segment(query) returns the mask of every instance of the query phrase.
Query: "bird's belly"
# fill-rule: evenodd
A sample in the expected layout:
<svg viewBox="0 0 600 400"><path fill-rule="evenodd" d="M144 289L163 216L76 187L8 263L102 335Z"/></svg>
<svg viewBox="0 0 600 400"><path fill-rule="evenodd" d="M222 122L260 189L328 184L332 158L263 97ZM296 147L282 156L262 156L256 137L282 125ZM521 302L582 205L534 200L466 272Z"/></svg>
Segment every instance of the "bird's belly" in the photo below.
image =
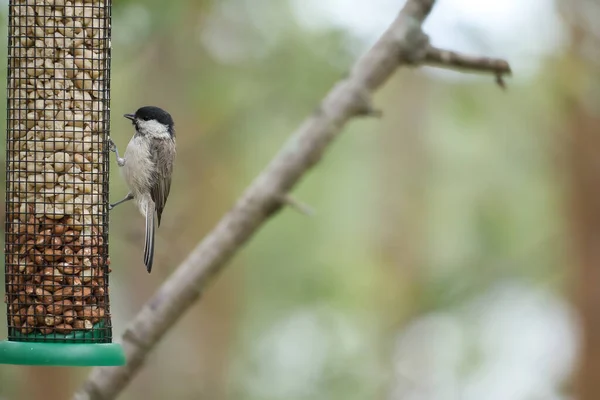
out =
<svg viewBox="0 0 600 400"><path fill-rule="evenodd" d="M149 191L154 166L151 159L148 145L134 136L128 145L124 155L125 161L125 165L120 169L124 179L135 198L139 201L141 196L148 193Z"/></svg>

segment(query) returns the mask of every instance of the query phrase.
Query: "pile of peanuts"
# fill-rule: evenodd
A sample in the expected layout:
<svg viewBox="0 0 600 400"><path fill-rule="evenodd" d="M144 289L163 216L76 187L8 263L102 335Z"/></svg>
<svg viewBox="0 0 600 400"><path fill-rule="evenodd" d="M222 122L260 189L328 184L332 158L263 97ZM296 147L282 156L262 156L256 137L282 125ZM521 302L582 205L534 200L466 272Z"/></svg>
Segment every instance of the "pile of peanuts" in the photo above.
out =
<svg viewBox="0 0 600 400"><path fill-rule="evenodd" d="M105 208L105 188L108 183L105 149L109 50L107 1L17 0L11 3L9 61L8 119L6 270L9 328L24 334L66 334L79 330L92 330L95 324L108 319L108 297L106 279L109 264L104 236Z"/></svg>

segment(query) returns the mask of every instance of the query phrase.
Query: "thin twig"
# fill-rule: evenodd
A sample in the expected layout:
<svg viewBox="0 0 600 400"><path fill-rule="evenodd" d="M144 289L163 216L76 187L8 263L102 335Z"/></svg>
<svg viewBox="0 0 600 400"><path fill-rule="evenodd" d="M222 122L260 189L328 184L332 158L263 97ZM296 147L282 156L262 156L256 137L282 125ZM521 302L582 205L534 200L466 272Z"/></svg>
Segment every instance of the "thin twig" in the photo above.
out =
<svg viewBox="0 0 600 400"><path fill-rule="evenodd" d="M315 216L315 212L313 208L305 203L298 200L292 196L287 194L280 197L283 203L289 206L304 215L309 216Z"/></svg>
<svg viewBox="0 0 600 400"><path fill-rule="evenodd" d="M505 84L503 77L512 73L510 66L506 60L486 57L474 56L432 47L428 48L423 64L446 68L462 70L466 72L475 72L494 73L496 82L501 88L505 89Z"/></svg>
<svg viewBox="0 0 600 400"><path fill-rule="evenodd" d="M112 400L125 388L142 366L148 354L206 289L212 280L262 225L282 207L281 195L289 192L299 181L321 158L327 148L349 120L363 114L370 95L387 81L399 66L410 63L422 63L427 52L427 38L421 30L422 23L433 7L435 0L408 0L401 12L384 34L367 53L358 60L348 77L333 88L312 115L306 119L290 138L288 142L250 186L234 206L196 247L131 321L121 339L128 362L124 367L98 367L93 370L85 383L75 395L74 399Z"/></svg>

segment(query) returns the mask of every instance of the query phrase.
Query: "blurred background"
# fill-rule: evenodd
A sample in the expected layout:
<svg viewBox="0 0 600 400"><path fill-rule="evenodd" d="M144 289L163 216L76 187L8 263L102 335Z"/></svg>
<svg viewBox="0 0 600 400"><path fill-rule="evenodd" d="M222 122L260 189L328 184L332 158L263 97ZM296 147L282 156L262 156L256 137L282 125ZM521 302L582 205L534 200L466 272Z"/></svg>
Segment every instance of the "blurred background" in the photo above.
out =
<svg viewBox="0 0 600 400"><path fill-rule="evenodd" d="M312 219L287 209L267 224L164 339L119 399L344 400L531 400L600 399L600 27L600 6L596 1L507 0L503 1L439 0L424 28L435 46L508 59L514 70L504 93L489 75L468 75L425 68L400 70L374 98L384 118L352 121L319 166L303 180L293 194L318 210ZM149 276L142 265L143 221L131 203L114 210L111 216L111 298L115 338L193 247L209 231L332 86L389 25L404 1L302 0L118 0L113 5L112 136L121 149L132 135L132 127L121 115L149 104L169 109L177 124L179 154L171 193L158 234L155 267ZM90 369L0 366L0 400L67 399L86 377ZM112 160L111 199L119 199L127 192ZM1 0L2 30L6 35L8 0ZM1 40L1 54L6 54L6 40ZM1 323L0 337L6 337L5 323Z"/></svg>

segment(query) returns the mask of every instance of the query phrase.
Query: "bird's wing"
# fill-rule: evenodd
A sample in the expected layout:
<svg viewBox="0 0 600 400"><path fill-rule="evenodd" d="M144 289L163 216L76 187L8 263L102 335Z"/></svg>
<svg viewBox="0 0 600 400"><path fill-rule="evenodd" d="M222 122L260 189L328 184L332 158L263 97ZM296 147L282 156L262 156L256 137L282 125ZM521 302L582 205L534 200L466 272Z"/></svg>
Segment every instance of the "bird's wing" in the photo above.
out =
<svg viewBox="0 0 600 400"><path fill-rule="evenodd" d="M160 226L161 216L169 195L171 184L171 176L173 168L173 163L175 155L175 140L170 138L168 139L154 139L153 147L151 152L155 166L155 175L151 185L150 191L151 197L154 202L158 220L158 226Z"/></svg>

